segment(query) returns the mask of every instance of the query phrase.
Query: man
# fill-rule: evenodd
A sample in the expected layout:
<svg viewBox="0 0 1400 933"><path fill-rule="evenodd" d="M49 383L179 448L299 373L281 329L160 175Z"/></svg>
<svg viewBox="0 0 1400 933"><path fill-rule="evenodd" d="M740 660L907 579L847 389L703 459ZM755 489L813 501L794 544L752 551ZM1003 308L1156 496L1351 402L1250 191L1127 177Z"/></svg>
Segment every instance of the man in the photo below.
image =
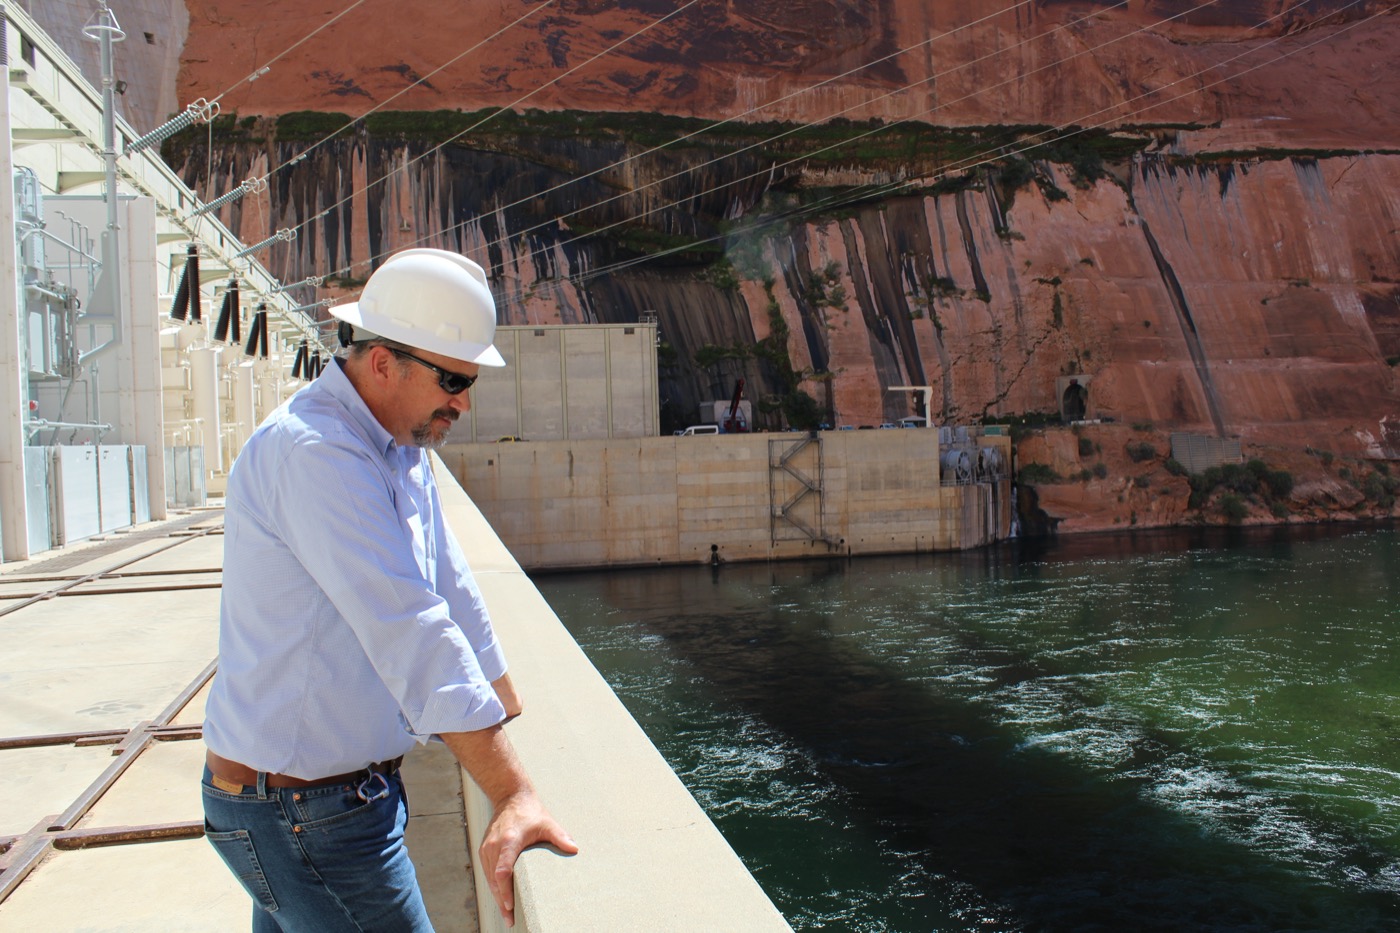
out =
<svg viewBox="0 0 1400 933"><path fill-rule="evenodd" d="M225 551L219 668L206 707L207 765L203 781L206 835L254 900L254 931L431 931L403 837L407 806L397 765L412 745L440 736L493 802L494 814L478 856L506 923L513 923L513 865L523 848L544 842L572 855L578 848L537 798L500 725L522 711L478 588L443 515L427 449L442 445L452 425L471 406L467 391L481 367L505 365L494 345L495 309L482 268L464 257L440 250L414 249L394 255L371 276L358 303L334 307L347 353L258 427L230 472L225 509Z"/></svg>

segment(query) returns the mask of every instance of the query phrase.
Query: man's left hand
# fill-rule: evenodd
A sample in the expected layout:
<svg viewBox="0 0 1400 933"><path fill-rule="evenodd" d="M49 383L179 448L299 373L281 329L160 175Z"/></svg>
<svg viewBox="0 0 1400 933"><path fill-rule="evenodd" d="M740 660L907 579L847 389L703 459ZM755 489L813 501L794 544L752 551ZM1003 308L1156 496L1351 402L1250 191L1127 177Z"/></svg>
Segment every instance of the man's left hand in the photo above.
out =
<svg viewBox="0 0 1400 933"><path fill-rule="evenodd" d="M479 851L479 857L491 891L508 926L514 925L514 866L521 852L534 845L547 844L568 855L578 854L579 848L567 831L553 819L532 790L525 790L500 802L496 808Z"/></svg>

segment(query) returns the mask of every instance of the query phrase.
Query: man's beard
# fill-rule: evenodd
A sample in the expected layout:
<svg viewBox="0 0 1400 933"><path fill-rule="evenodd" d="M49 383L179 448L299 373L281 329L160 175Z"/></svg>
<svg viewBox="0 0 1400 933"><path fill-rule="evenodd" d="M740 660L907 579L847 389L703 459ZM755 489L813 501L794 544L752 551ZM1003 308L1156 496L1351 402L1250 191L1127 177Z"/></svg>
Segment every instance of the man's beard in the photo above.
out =
<svg viewBox="0 0 1400 933"><path fill-rule="evenodd" d="M433 450L440 449L446 442L450 428L444 429L439 433L435 431L433 422L440 417L455 424L459 416L458 412L448 409L440 409L432 413L427 421L413 428L411 433L415 446Z"/></svg>

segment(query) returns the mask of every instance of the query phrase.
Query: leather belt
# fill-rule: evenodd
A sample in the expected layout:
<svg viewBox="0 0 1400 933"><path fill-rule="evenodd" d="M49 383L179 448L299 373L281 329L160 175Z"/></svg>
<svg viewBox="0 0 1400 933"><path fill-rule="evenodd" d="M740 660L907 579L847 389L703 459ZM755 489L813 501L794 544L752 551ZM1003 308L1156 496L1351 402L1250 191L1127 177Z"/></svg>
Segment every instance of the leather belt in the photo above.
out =
<svg viewBox="0 0 1400 933"><path fill-rule="evenodd" d="M282 774L266 773L266 786L273 788L304 788L339 783L358 784L373 774L392 776L399 768L402 762L402 756L390 760L372 764L358 771L308 780ZM230 793L240 793L243 786L257 786L258 773L255 769L207 751L206 764L215 780L215 786Z"/></svg>

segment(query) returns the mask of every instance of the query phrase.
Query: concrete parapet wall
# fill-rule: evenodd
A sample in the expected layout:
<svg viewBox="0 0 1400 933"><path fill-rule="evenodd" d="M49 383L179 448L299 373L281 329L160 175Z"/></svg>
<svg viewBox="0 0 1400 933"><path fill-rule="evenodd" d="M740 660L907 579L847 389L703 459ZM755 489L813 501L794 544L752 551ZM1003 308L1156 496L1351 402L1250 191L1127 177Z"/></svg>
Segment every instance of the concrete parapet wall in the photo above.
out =
<svg viewBox="0 0 1400 933"><path fill-rule="evenodd" d="M516 931L534 933L620 933L626 931L790 933L789 925L589 661L467 495L439 471L441 492L448 521L466 551L510 663L511 677L523 695L526 712L505 729L544 802L580 844L580 854L566 858L546 849L528 850L516 865ZM489 804L471 781L467 781L468 828L475 852L490 816ZM482 933L501 933L505 930L478 865L474 866Z"/></svg>
<svg viewBox="0 0 1400 933"><path fill-rule="evenodd" d="M962 549L1004 538L1009 519L1009 488L939 485L938 434L930 430L822 432L813 440L802 434L759 434L458 445L445 447L440 455L524 567L530 570L705 562L714 554L722 561L763 560L834 554L848 555ZM807 483L820 491L801 495Z"/></svg>

